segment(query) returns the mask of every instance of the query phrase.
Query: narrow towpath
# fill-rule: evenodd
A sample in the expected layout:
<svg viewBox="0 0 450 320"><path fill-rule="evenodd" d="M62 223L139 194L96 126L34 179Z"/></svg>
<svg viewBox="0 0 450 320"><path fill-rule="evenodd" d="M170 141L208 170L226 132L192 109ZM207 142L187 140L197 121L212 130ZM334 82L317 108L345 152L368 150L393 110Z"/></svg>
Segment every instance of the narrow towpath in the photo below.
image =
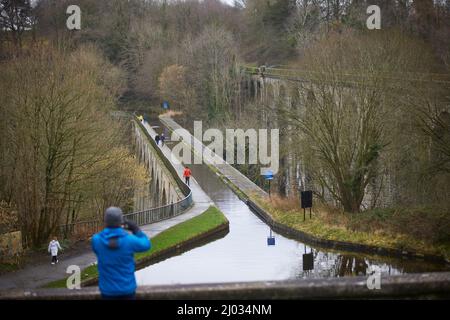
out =
<svg viewBox="0 0 450 320"><path fill-rule="evenodd" d="M158 233L177 224L192 218L202 213L207 210L209 206L214 205L213 201L210 198L203 190L197 182L194 177L191 177L190 182L190 187L192 191L193 201L194 203L192 208L185 213L176 217L157 223L148 225L141 227L143 231L147 233L154 234ZM182 164L173 160L171 155L172 151L165 145L160 147L164 155L169 159L181 178L183 179L182 175L184 168ZM144 126L151 137L154 138L156 134L155 130L145 121Z"/></svg>
<svg viewBox="0 0 450 320"><path fill-rule="evenodd" d="M252 181L238 170L225 161L195 137L189 133L190 138L194 142L182 140L198 154L202 154L206 148L210 152L203 154L203 160L209 165L213 166L230 181L246 194L254 194L264 198L269 195ZM160 121L168 128L173 131L178 130L186 130L182 127L169 116L160 116Z"/></svg>
<svg viewBox="0 0 450 320"><path fill-rule="evenodd" d="M66 272L68 266L73 265L79 266L82 270L96 262L95 254L91 250L88 241L80 244L81 249L73 251L69 256L65 256L63 252L60 256L59 264L55 265L50 265L50 256L46 260L44 255L37 262L27 266L15 272L11 272L0 276L0 290L4 290L16 288L36 288L44 285L50 282L61 279L69 275ZM193 206L183 214L173 218L156 223L143 226L141 228L150 238L167 229L177 224L190 219L204 212L209 206L214 204L212 201L199 185L192 177L190 185L193 195ZM160 147L164 154L172 163L180 176L182 176L183 166L174 162L170 156L171 152L167 146ZM152 138L156 135L156 131L145 122L144 126Z"/></svg>

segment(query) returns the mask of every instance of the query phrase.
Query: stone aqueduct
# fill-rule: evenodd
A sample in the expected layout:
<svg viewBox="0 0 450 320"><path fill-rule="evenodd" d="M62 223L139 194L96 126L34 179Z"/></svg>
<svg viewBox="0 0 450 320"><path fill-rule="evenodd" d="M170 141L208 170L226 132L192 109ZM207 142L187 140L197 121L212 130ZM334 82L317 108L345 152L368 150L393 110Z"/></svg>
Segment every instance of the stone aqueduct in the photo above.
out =
<svg viewBox="0 0 450 320"><path fill-rule="evenodd" d="M183 198L183 194L169 170L166 167L163 161L156 150L158 147L151 136L147 135L136 121L133 121L134 142L136 150L136 154L139 162L144 165L147 170L151 182L135 195L134 207L134 211L139 211L151 208L165 205L177 202Z"/></svg>

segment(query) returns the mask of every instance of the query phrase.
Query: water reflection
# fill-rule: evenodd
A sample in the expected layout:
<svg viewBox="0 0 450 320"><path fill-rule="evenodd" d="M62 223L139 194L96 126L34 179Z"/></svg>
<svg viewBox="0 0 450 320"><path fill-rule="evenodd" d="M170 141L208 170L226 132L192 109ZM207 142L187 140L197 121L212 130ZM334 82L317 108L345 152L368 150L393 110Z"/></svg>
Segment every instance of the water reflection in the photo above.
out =
<svg viewBox="0 0 450 320"><path fill-rule="evenodd" d="M270 228L270 233L268 237L267 238L267 245L270 246L275 246L276 243L275 240L276 242L275 238L272 233L272 229L270 227L269 230Z"/></svg>
<svg viewBox="0 0 450 320"><path fill-rule="evenodd" d="M314 270L314 253L312 252L312 248L310 253L307 253L306 246L305 244L304 246L304 253L302 257L302 263L303 271L309 271Z"/></svg>
<svg viewBox="0 0 450 320"><path fill-rule="evenodd" d="M364 259L350 256L346 255L342 255L338 257L337 263L338 271L337 269L337 274L339 277L357 275L365 275L368 267L368 265Z"/></svg>

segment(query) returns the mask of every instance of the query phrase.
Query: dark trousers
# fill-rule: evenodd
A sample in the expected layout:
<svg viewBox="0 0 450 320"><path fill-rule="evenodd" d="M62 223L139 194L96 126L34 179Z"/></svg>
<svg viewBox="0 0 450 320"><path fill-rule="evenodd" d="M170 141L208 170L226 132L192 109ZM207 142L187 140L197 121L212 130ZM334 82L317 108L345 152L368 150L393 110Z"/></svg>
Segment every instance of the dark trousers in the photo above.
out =
<svg viewBox="0 0 450 320"><path fill-rule="evenodd" d="M52 261L53 263L57 263L57 256L52 256Z"/></svg>
<svg viewBox="0 0 450 320"><path fill-rule="evenodd" d="M188 185L190 185L190 177L185 177L185 183Z"/></svg>

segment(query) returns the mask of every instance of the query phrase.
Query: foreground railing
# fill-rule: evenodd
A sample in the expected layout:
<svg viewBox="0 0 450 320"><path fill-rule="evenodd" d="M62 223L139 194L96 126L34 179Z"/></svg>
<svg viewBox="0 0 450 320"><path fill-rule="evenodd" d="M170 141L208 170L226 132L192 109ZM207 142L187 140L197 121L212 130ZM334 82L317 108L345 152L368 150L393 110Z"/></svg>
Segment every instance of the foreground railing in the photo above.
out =
<svg viewBox="0 0 450 320"><path fill-rule="evenodd" d="M123 215L126 219L134 221L140 226L157 222L171 218L181 214L189 208L193 202L191 189L183 181L179 176L169 159L167 159L154 140L148 133L144 126L140 122L139 120L136 120L136 124L140 126L151 145L174 179L184 196L181 200L166 205L137 212L130 213ZM70 238L76 240L85 239L98 232L103 228L103 221L97 220L91 220L87 221L82 221L59 226L58 235L61 238Z"/></svg>
<svg viewBox="0 0 450 320"><path fill-rule="evenodd" d="M296 299L391 299L395 298L434 299L448 299L450 295L450 272L436 273L408 274L389 276L380 275L380 288L371 288L369 276L313 279L300 279L281 281L271 281L227 283L194 284L178 285L140 286L137 290L136 295L137 299L174 300L212 299L221 301L229 299L249 300ZM20 289L0 291L0 299L47 300L90 299L101 299L99 290L97 286L83 288L79 290L59 289Z"/></svg>

